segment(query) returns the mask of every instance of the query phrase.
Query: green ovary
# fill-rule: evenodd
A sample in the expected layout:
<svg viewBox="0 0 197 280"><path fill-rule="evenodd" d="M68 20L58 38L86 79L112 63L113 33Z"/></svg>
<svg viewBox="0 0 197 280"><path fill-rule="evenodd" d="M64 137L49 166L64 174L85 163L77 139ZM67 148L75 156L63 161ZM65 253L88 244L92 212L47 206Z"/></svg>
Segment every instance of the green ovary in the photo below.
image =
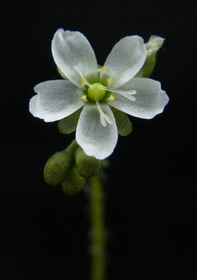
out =
<svg viewBox="0 0 197 280"><path fill-rule="evenodd" d="M95 83L91 85L88 89L87 95L90 100L94 101L99 100L97 101L102 101L106 96L106 92L105 88L102 84L98 83Z"/></svg>

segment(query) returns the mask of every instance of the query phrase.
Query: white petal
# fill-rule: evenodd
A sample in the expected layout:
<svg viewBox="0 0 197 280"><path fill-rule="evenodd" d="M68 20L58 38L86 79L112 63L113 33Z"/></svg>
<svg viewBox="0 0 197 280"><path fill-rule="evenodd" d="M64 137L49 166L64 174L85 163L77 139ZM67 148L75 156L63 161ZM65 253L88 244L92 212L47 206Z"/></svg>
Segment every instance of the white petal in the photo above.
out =
<svg viewBox="0 0 197 280"><path fill-rule="evenodd" d="M54 80L50 81L43 82L35 86L34 90L38 95L33 96L30 101L30 105L29 109L33 116L43 119L47 122L51 122L59 120L64 118L75 112L77 110L84 105L84 103L76 92L79 89L68 80Z"/></svg>
<svg viewBox="0 0 197 280"><path fill-rule="evenodd" d="M52 41L52 54L55 62L58 67L69 80L79 87L81 87L81 77L83 77L95 80L98 76L98 70L97 61L93 50L88 40L82 33L78 32L65 31L62 29L58 29L55 34Z"/></svg>
<svg viewBox="0 0 197 280"><path fill-rule="evenodd" d="M113 88L117 88L121 86L127 82L136 75L143 65L145 61L146 57L146 52L144 43L142 38L138 36L127 36L119 41L113 48L106 60L104 64L106 68L106 73L108 76L113 78Z"/></svg>
<svg viewBox="0 0 197 280"><path fill-rule="evenodd" d="M103 112L108 115L112 123L106 122L106 127L101 124L100 114L96 105L92 104L87 104L83 109L81 114L79 120L76 132L76 141L82 148L87 155L92 156L96 158L101 160L110 156L114 149L116 145L118 137L118 133L116 124L114 116L109 106L105 104L101 104Z"/></svg>
<svg viewBox="0 0 197 280"><path fill-rule="evenodd" d="M152 118L159 113L163 112L164 108L168 102L169 98L165 91L161 90L160 82L151 79L145 78L134 78L120 89L124 91L131 90L136 90L137 92L135 95L135 101L132 101L125 97L117 94L113 94L115 98L113 102L107 102L112 106L130 115L141 118L148 119Z"/></svg>

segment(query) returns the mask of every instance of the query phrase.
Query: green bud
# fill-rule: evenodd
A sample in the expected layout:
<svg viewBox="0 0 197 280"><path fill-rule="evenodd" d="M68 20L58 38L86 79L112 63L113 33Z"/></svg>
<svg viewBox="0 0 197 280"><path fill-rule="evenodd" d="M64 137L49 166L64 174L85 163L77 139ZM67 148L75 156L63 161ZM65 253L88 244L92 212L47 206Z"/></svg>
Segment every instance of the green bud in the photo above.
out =
<svg viewBox="0 0 197 280"><path fill-rule="evenodd" d="M161 48L163 44L165 39L161 37L157 36L151 36L146 44L146 48L147 56L146 60L143 66L139 72L137 73L136 77L150 77L150 76L154 69L156 62L156 57L157 51Z"/></svg>
<svg viewBox="0 0 197 280"><path fill-rule="evenodd" d="M69 173L74 163L74 159L73 155L78 146L77 142L75 140L71 142L71 144L63 151L61 151L54 154L47 162L44 168L44 176L46 183L47 183L52 186L56 186L59 185L64 182L66 177Z"/></svg>
<svg viewBox="0 0 197 280"><path fill-rule="evenodd" d="M97 159L93 157L87 156L81 148L79 148L76 152L76 165L78 169L79 174L83 177L86 178L90 178L92 177L98 173L101 167L102 163L102 161L98 160Z"/></svg>
<svg viewBox="0 0 197 280"><path fill-rule="evenodd" d="M52 186L56 186L61 184L65 179L69 172L71 168L73 159L72 154L67 152L68 151L59 151L61 152L57 152L51 157L50 157L46 164L44 168L44 176L46 183L47 183Z"/></svg>
<svg viewBox="0 0 197 280"><path fill-rule="evenodd" d="M76 167L75 165L69 174L66 178L66 179L62 184L62 189L66 195L71 195L69 196L75 195L79 193L83 187L85 183L85 179L79 175L79 173Z"/></svg>

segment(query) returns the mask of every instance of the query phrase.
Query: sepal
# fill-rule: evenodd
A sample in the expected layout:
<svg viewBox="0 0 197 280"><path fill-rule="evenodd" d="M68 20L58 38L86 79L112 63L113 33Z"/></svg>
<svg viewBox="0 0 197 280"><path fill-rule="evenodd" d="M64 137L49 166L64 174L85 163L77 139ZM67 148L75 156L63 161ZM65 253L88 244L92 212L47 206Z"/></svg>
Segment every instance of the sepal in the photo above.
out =
<svg viewBox="0 0 197 280"><path fill-rule="evenodd" d="M113 107L111 107L112 110L115 118L118 130L119 135L123 136L127 136L131 133L133 128L132 129L132 125L127 115L121 111L118 110Z"/></svg>
<svg viewBox="0 0 197 280"><path fill-rule="evenodd" d="M80 109L78 110L69 116L63 119L58 122L58 127L59 131L63 134L69 134L75 131L77 126L78 120L82 109Z"/></svg>

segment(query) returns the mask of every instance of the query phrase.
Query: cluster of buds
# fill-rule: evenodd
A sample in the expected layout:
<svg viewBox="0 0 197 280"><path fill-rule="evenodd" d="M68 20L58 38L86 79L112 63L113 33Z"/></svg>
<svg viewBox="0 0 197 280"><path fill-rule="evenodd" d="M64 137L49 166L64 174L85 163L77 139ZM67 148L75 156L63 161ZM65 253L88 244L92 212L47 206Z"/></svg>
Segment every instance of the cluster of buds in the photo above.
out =
<svg viewBox="0 0 197 280"><path fill-rule="evenodd" d="M78 145L75 140L66 148L66 149L55 153L54 155L50 157L46 164L44 168L44 176L45 180L48 184L52 186L56 186L61 185L62 189L66 195L75 195L80 192L84 185L86 180L96 175L100 170L102 166L102 161L98 160L93 157L87 156L84 152Z"/></svg>

